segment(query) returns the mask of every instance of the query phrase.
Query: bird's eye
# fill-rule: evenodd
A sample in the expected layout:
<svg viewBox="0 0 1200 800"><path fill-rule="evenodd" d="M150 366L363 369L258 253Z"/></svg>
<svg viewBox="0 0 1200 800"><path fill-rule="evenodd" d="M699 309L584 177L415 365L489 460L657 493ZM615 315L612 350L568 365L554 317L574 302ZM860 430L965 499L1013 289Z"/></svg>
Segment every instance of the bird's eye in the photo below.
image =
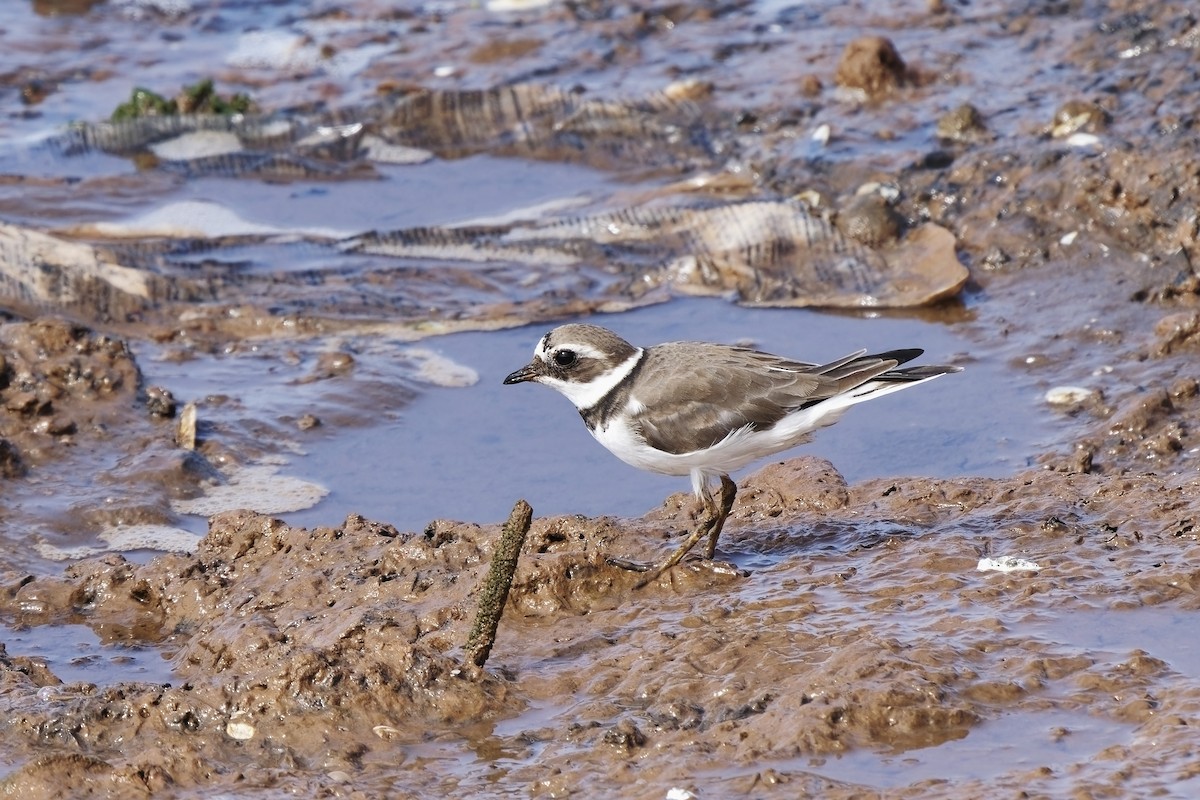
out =
<svg viewBox="0 0 1200 800"><path fill-rule="evenodd" d="M577 355L573 350L567 349L559 349L553 355L553 359L556 364L561 367L569 367L575 364L577 360Z"/></svg>

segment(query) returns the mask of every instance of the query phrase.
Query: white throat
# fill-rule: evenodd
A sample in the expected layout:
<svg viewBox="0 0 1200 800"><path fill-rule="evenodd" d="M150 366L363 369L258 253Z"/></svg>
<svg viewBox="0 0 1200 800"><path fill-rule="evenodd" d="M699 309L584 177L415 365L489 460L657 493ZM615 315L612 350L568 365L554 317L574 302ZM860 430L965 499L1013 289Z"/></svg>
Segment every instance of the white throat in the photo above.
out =
<svg viewBox="0 0 1200 800"><path fill-rule="evenodd" d="M537 381L555 389L568 398L578 410L583 411L596 405L614 388L630 374L643 355L643 349L639 348L625 360L607 372L599 375L589 382L583 383L571 381L564 381L548 376L541 376Z"/></svg>

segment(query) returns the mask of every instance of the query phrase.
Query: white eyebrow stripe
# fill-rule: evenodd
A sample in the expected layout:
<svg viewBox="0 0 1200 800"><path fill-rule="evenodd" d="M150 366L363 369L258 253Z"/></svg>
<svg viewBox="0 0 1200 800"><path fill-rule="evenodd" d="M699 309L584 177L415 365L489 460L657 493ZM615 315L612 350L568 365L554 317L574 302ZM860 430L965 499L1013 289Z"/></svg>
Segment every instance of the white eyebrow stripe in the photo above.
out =
<svg viewBox="0 0 1200 800"><path fill-rule="evenodd" d="M605 353L585 343L575 343L565 342L553 348L556 350L570 350L576 353L577 356L585 358L591 358L599 360L606 357ZM545 350L543 341L539 346L535 354L540 359L548 362L550 358L550 353Z"/></svg>

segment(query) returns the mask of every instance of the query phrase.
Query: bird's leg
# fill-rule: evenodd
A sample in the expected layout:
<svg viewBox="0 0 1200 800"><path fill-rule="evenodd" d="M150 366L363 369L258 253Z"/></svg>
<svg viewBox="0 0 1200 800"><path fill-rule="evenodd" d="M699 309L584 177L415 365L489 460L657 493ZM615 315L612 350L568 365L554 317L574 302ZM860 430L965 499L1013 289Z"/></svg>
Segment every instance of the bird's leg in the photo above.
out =
<svg viewBox="0 0 1200 800"><path fill-rule="evenodd" d="M709 538L704 551L705 558L711 560L715 554L716 545L724 523L730 512L737 493L737 485L725 474L720 476L721 480L720 511L709 533Z"/></svg>
<svg viewBox="0 0 1200 800"><path fill-rule="evenodd" d="M715 549L715 537L719 532L720 526L732 503L732 494L727 491L726 482L733 484L727 477L722 476L722 502L723 514L706 486L702 495L704 513L699 525L671 555L661 563L650 568L640 581L633 587L637 589L642 588L679 563L701 538L708 534L713 537L713 545ZM730 494L728 501L724 500L726 494Z"/></svg>

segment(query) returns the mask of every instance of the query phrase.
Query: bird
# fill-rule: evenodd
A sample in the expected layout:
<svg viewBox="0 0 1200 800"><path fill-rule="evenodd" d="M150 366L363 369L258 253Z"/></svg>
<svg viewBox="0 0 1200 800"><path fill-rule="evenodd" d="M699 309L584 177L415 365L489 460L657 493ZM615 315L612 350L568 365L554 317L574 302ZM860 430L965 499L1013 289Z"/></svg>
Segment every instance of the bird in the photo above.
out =
<svg viewBox="0 0 1200 800"><path fill-rule="evenodd" d="M647 347L636 347L611 330L593 324L570 323L552 329L539 339L531 362L503 378L506 385L528 382L543 384L560 392L575 406L593 437L622 461L640 469L673 476L690 476L692 490L704 507L699 526L664 560L652 566L610 557L611 564L645 573L636 586L643 587L676 565L706 535L704 558L711 560L738 489L729 474L754 461L808 442L815 430L834 424L849 407L962 369L947 365L898 367L921 356L923 349L899 349L870 355L863 349L822 365L794 360L746 347L695 341L675 341ZM720 481L719 496L713 497L713 481Z"/></svg>

